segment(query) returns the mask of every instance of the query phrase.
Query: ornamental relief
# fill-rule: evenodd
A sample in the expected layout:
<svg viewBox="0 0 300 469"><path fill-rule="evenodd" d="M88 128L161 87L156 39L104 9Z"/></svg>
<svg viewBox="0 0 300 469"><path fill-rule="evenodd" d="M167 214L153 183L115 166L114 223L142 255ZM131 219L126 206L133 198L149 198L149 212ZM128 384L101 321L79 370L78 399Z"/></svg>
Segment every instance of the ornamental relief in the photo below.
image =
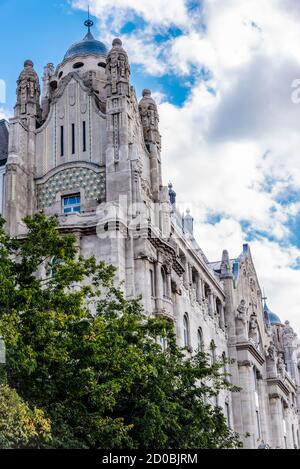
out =
<svg viewBox="0 0 300 469"><path fill-rule="evenodd" d="M99 173L87 168L69 168L61 171L53 176L46 182L37 186L37 192L38 208L40 209L49 208L55 204L57 193L65 191L84 189L86 199L105 200L106 196L105 173Z"/></svg>

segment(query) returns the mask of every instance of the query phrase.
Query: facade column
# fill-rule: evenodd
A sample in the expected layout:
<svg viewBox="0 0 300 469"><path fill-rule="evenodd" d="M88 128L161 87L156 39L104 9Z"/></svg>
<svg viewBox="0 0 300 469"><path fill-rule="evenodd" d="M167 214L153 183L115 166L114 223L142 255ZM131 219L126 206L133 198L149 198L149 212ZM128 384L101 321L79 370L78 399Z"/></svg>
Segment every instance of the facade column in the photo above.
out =
<svg viewBox="0 0 300 469"><path fill-rule="evenodd" d="M189 283L189 276L188 263L186 257L184 260L184 267L185 271L184 269L183 280L184 286L187 290L188 289Z"/></svg>
<svg viewBox="0 0 300 469"><path fill-rule="evenodd" d="M211 289L209 289L208 298L208 305L209 315L212 316L213 316L214 309L213 308L213 295Z"/></svg>
<svg viewBox="0 0 300 469"><path fill-rule="evenodd" d="M225 322L224 311L224 307L221 303L220 311L220 315L219 320L220 327L224 332L225 328Z"/></svg>
<svg viewBox="0 0 300 469"><path fill-rule="evenodd" d="M255 394L253 374L253 367L251 361L246 361L239 364L239 368L240 384L241 389L240 393L241 405L243 428L243 436L248 432L250 436L244 438L244 448L249 449L258 448L258 439L257 430L256 413Z"/></svg>
<svg viewBox="0 0 300 469"><path fill-rule="evenodd" d="M200 277L199 273L197 274L196 289L196 298L199 303L201 303L202 299L202 281Z"/></svg>
<svg viewBox="0 0 300 469"><path fill-rule="evenodd" d="M271 434L269 426L268 418L268 407L267 405L265 396L269 395L267 393L266 385L261 376L261 378L257 380L257 381L259 400L260 421L261 425L261 438L264 443L269 445L270 447L271 445Z"/></svg>
<svg viewBox="0 0 300 469"><path fill-rule="evenodd" d="M270 398L269 402L270 412L270 420L272 423L271 427L272 429L272 449L284 449L283 426L283 415L282 402L280 397L277 393L269 396Z"/></svg>

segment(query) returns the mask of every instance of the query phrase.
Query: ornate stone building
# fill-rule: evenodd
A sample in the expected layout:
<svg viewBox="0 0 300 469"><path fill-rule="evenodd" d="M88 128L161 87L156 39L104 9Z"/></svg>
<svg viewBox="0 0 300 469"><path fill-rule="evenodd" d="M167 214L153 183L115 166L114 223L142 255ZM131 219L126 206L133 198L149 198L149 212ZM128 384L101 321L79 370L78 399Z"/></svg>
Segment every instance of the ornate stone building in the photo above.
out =
<svg viewBox="0 0 300 469"><path fill-rule="evenodd" d="M118 279L128 298L140 295L147 314L168 316L174 323L179 343L191 356L199 347L211 354L211 360L224 356L235 360L227 366L233 383L242 388L240 392L232 394L224 391L213 404L222 406L230 427L239 433L245 447L299 448L300 377L299 373L300 355L299 341L289 323L284 324L271 312L263 301L249 246L245 245L239 259L230 259L228 252L224 251L220 262L210 263L193 237L193 219L189 212L182 216L176 208L176 194L171 184L167 187L163 185L161 173L161 141L158 110L149 90L145 90L139 103L130 82L130 67L128 57L120 39L115 39L110 50L94 38L90 30L92 24L90 20L85 23L89 30L83 40L71 46L56 69L50 62L44 69L42 90L32 62L27 60L17 82L17 98L14 117L9 121L9 140L7 144L7 124L0 121L0 161L5 163L5 181L4 214L9 232L15 236L24 236L25 228L21 219L38 211L58 216L61 232L76 234L79 251L86 256L94 255L100 259L117 266Z"/></svg>

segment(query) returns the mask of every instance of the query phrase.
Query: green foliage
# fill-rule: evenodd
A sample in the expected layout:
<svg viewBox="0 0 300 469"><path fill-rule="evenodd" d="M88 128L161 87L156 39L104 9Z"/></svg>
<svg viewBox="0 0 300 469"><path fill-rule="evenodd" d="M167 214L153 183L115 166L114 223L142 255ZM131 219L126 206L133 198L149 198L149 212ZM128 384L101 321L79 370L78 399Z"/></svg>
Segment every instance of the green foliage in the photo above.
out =
<svg viewBox="0 0 300 469"><path fill-rule="evenodd" d="M127 301L121 292L113 286L114 268L98 262L93 258L85 259L76 255L75 240L72 236L59 236L56 219L48 219L40 214L25 220L29 233L25 240L12 240L4 234L2 220L0 230L0 333L5 339L7 350L7 381L31 407L42 409L51 422L51 439L40 438L39 447L71 448L226 448L239 446L237 436L229 431L221 410L206 403L206 399L217 395L220 390L231 387L222 373L223 362L210 366L205 355L200 353L190 360L177 347L172 324L164 318L149 318L144 315L138 300ZM158 343L157 337L167 337L168 349L164 353ZM28 439L28 447L34 446Z"/></svg>
<svg viewBox="0 0 300 469"><path fill-rule="evenodd" d="M0 448L5 449L25 448L29 446L34 447L38 447L41 440L45 443L50 442L51 436L51 430L50 421L44 417L44 413L40 410L36 408L30 409L27 403L22 400L15 390L11 389L6 385L0 385Z"/></svg>

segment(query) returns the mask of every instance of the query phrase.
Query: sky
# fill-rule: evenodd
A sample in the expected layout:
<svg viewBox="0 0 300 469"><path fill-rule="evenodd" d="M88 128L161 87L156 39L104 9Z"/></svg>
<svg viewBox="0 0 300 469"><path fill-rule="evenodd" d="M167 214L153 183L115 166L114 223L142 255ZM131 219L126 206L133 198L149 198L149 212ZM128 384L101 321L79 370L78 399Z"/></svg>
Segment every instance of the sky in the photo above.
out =
<svg viewBox="0 0 300 469"><path fill-rule="evenodd" d="M140 98L143 88L150 88L159 105L164 183L172 182L177 193L177 204L182 211L190 208L195 220L195 233L198 242L211 262L220 259L223 249L228 249L231 257L235 258L241 253L243 243L249 242L260 283L268 298L268 305L283 321L289 320L300 335L300 27L300 2L296 0L154 0L89 0L94 23L93 33L109 46L115 36L121 37L132 66L132 82ZM0 0L0 32L2 39L0 50L0 100L2 79L6 84L6 103L0 103L0 118L11 115L15 99L15 84L25 59L32 59L39 76L47 62L59 63L70 45L83 37L88 2L84 0Z"/></svg>

